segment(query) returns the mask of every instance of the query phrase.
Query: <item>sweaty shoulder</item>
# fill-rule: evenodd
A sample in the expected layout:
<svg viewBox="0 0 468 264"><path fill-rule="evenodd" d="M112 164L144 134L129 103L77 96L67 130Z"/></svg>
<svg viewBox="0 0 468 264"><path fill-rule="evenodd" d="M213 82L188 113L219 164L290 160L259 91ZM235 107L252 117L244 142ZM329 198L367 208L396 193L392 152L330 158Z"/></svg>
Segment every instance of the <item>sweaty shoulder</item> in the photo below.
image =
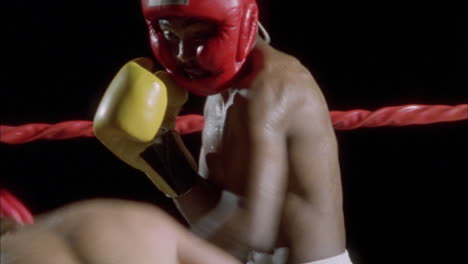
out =
<svg viewBox="0 0 468 264"><path fill-rule="evenodd" d="M256 115L260 115L281 127L296 127L295 123L299 123L303 122L305 118L312 120L320 119L327 123L328 115L328 108L321 91L309 70L307 70L297 58L282 52L274 48L263 42L258 42L251 55L250 68L251 74L246 77L246 83L251 104L249 106Z"/></svg>

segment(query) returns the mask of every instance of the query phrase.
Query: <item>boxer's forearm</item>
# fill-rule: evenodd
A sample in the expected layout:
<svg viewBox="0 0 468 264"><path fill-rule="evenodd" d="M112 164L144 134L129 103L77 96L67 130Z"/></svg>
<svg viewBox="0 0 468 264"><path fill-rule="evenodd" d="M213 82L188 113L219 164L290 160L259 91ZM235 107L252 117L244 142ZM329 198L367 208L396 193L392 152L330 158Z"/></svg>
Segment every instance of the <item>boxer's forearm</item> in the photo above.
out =
<svg viewBox="0 0 468 264"><path fill-rule="evenodd" d="M286 143L283 139L281 131L264 133L263 126L255 126L249 130L254 132L250 137L250 141L245 173L248 173L245 177L247 181L245 195L232 217L225 225L220 233L232 236L231 240L235 240L236 244L242 244L258 251L271 251L276 243L282 209L284 202L287 185L287 160Z"/></svg>
<svg viewBox="0 0 468 264"><path fill-rule="evenodd" d="M205 215L214 208L217 204L219 200L220 196L220 190L215 186L208 181L200 177L198 177L197 181L190 191L174 199L174 203L190 225L195 224L199 219Z"/></svg>
<svg viewBox="0 0 468 264"><path fill-rule="evenodd" d="M272 250L276 241L281 217L281 212L283 205L287 182L287 170L286 172L284 157L279 158L283 153L276 153L279 159L273 159L263 158L266 164L261 165L262 161L258 160L257 164L261 167L257 171L250 179L248 190L243 212L245 216L242 218L247 219L247 223L249 227L248 237L249 243L254 248L260 251L267 251Z"/></svg>

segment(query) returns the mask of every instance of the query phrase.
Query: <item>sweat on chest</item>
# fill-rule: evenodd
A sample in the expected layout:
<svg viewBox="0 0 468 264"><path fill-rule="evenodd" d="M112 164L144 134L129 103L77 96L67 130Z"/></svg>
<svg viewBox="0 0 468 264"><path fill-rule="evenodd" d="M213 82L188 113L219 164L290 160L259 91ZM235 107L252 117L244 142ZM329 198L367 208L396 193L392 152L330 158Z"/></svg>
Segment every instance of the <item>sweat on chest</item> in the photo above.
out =
<svg viewBox="0 0 468 264"><path fill-rule="evenodd" d="M229 96L227 100L223 100L222 95L217 95L208 97L205 105L205 127L203 133L202 147L204 155L199 162L206 162L208 172L207 176L215 181L223 187L237 193L242 192L245 180L246 172L247 165L249 158L249 141L247 131L247 119L245 115L245 109L246 105L240 94L234 93Z"/></svg>

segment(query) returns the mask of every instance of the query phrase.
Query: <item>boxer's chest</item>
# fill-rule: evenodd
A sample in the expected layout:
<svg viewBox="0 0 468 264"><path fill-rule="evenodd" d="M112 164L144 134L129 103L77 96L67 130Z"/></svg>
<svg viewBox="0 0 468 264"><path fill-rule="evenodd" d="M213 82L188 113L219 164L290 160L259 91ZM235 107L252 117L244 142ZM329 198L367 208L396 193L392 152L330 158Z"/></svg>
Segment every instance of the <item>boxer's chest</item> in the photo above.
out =
<svg viewBox="0 0 468 264"><path fill-rule="evenodd" d="M248 150L248 144L245 133L245 124L246 120L242 117L246 105L238 100L239 95L234 91L227 99L223 99L220 95L211 96L207 98L205 109L205 127L203 133L202 150L200 159L201 167L205 167L205 174L223 187L237 193L241 193L245 182L244 175L245 166Z"/></svg>
<svg viewBox="0 0 468 264"><path fill-rule="evenodd" d="M220 95L216 95L212 96L209 96L206 101L204 113L205 120L205 124L203 132L203 139L202 146L206 154L207 153L218 152L221 146L227 111L231 103L229 99L226 103L225 103Z"/></svg>

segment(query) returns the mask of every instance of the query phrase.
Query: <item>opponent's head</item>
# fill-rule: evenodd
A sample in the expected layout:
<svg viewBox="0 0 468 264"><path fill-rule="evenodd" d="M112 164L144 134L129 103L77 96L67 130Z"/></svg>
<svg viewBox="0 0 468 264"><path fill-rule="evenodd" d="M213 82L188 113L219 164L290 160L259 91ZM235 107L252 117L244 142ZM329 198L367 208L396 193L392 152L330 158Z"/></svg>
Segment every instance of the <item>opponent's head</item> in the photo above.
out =
<svg viewBox="0 0 468 264"><path fill-rule="evenodd" d="M258 14L256 0L142 0L143 13L148 26L153 53L162 65L179 85L192 92L199 95L211 95L222 91L231 85L246 59L254 44L257 32Z"/></svg>

